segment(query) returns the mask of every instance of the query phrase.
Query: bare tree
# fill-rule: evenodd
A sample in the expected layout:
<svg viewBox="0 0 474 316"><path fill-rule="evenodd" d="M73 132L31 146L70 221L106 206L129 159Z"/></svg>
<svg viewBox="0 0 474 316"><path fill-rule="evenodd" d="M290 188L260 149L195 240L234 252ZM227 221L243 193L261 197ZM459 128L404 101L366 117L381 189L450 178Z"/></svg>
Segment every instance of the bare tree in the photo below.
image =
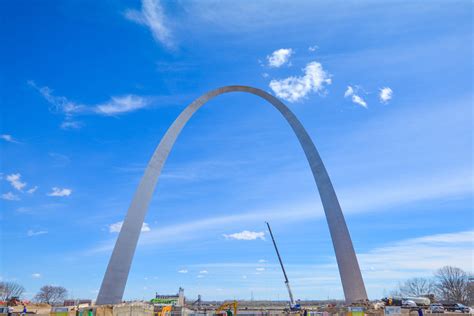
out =
<svg viewBox="0 0 474 316"><path fill-rule="evenodd" d="M412 278L399 285L398 293L400 293L400 296L427 296L435 292L435 286L433 281L427 278Z"/></svg>
<svg viewBox="0 0 474 316"><path fill-rule="evenodd" d="M5 301L7 301L14 297L20 297L23 293L25 290L23 286L17 283L13 282L0 282L0 300Z"/></svg>
<svg viewBox="0 0 474 316"><path fill-rule="evenodd" d="M35 300L42 303L46 303L50 305L55 305L61 303L66 298L67 294L67 290L63 287L59 286L45 285L40 289L39 293L35 296Z"/></svg>
<svg viewBox="0 0 474 316"><path fill-rule="evenodd" d="M459 302L464 304L468 304L470 299L469 286L469 276L466 272L459 268L450 266L446 266L438 270L435 274L436 287L438 294L442 300L453 302Z"/></svg>

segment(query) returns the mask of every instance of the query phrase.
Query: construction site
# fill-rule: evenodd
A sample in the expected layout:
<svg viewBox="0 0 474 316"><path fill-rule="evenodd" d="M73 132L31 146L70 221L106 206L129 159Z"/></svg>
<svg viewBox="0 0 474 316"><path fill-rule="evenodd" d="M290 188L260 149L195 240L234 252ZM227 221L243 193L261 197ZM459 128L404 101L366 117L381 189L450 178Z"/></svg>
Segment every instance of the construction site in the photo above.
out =
<svg viewBox="0 0 474 316"><path fill-rule="evenodd" d="M231 300L225 301L203 300L200 294L196 299L187 299L181 286L176 294L155 294L155 297L149 300L125 301L115 304L100 304L90 299L66 299L60 305L39 304L21 300L15 297L6 302L0 302L0 316L20 315L24 316L28 314L58 316L172 316L212 316L217 315L228 316L235 315L258 316L287 315L312 316L318 315L323 316L337 315L342 316L388 315L392 316L433 314L458 315L462 313L473 314L473 309L458 303L450 302L437 302L432 295L416 297L390 297L375 301L363 300L349 303L343 300L301 300L295 299L290 284L275 238L269 223L266 223L273 246L281 268L284 282L288 295L288 299L275 301L265 300Z"/></svg>

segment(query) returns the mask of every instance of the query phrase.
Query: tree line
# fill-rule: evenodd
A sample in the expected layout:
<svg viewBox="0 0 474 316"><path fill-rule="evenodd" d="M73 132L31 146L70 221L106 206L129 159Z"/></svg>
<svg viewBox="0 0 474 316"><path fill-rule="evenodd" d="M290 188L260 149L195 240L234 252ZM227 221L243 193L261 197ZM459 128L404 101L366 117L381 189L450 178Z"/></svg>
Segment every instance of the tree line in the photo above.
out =
<svg viewBox="0 0 474 316"><path fill-rule="evenodd" d="M461 303L467 305L474 305L474 280L473 275L459 268L450 266L446 266L437 270L432 277L426 278L419 277L409 279L398 285L397 289L392 292L393 296L409 297L412 296L428 296L438 301L457 303Z"/></svg>
<svg viewBox="0 0 474 316"><path fill-rule="evenodd" d="M67 297L67 291L63 286L44 285L39 291L36 295L33 300L38 303L45 303L51 305L55 305L62 304ZM0 301L9 302L13 299L18 299L22 296L26 289L21 285L15 282L0 282Z"/></svg>

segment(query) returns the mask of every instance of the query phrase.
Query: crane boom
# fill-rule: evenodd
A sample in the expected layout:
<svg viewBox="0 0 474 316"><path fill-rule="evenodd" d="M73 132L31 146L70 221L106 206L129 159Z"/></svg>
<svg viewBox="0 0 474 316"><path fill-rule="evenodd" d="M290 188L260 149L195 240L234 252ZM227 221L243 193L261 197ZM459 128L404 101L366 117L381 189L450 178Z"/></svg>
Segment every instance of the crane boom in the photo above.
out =
<svg viewBox="0 0 474 316"><path fill-rule="evenodd" d="M295 305L295 304L292 292L290 286L289 282L283 263L276 244L272 231L268 222L266 222L274 247L284 275L285 280L285 284L287 288L289 294L290 300L290 306L292 309Z"/></svg>

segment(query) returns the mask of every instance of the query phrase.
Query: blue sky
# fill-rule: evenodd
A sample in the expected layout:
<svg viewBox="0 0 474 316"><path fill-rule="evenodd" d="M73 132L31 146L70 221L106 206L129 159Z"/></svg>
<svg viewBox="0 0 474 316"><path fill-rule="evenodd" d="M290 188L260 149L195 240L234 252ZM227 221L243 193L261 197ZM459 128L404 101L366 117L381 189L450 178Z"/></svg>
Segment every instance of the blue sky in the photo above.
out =
<svg viewBox="0 0 474 316"><path fill-rule="evenodd" d="M2 3L1 98L1 201L1 238L0 279L23 283L30 298L45 284L65 285L72 297L95 298L122 220L149 158L163 134L184 107L206 91L229 84L251 85L277 95L295 112L311 135L325 163L339 197L350 230L370 298L381 298L407 277L430 276L439 266L454 265L473 272L473 223L472 3L468 1L261 1L141 1L11 1ZM251 95L229 94L212 100L195 115L181 134L167 162L152 201L128 281L125 298L150 299L155 293L174 293L182 285L188 298L219 299L237 298L286 299L284 283L264 222L271 222L297 299L339 298L343 296L326 221L311 173L299 144L280 114L265 102Z"/></svg>

